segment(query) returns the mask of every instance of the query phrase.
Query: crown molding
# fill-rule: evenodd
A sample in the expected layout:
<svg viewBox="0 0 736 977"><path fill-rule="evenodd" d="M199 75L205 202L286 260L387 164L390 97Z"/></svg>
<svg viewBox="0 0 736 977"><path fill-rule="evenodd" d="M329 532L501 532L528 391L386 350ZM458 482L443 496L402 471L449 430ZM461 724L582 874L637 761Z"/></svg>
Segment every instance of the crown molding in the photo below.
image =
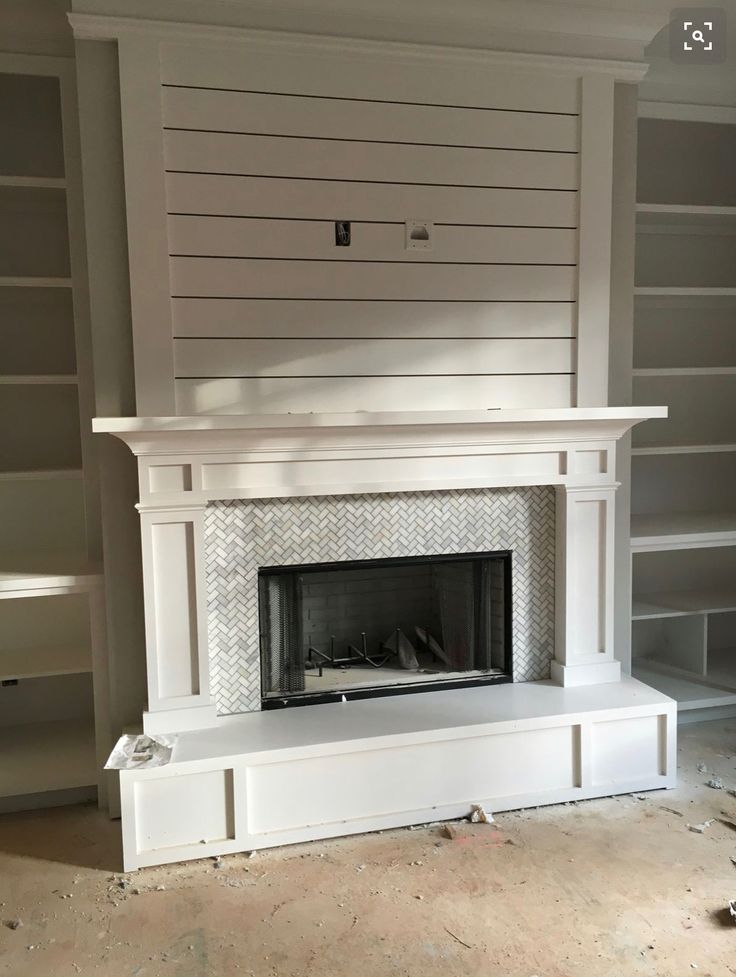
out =
<svg viewBox="0 0 736 977"><path fill-rule="evenodd" d="M485 67L500 65L521 68L553 70L565 74L593 71L612 75L619 81L638 82L646 75L648 64L641 61L617 60L556 54L544 54L391 41L280 31L226 27L208 24L185 23L70 13L68 17L76 40L119 40L123 38L155 38L160 42L238 44L249 50L272 51L299 54L309 53L322 57L363 57L405 63L430 63L439 61L464 67Z"/></svg>

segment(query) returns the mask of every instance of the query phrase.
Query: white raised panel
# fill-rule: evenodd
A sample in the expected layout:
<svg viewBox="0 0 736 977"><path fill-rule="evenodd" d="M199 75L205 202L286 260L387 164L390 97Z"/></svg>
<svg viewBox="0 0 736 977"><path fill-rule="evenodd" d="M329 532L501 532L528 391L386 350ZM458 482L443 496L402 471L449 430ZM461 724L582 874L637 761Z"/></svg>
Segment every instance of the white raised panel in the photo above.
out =
<svg viewBox="0 0 736 977"><path fill-rule="evenodd" d="M176 776L163 776L144 779L133 785L134 825L137 852L142 853L188 845L197 845L203 842L226 841L235 837L235 813L233 789L233 770L227 769L205 771Z"/></svg>
<svg viewBox="0 0 736 977"><path fill-rule="evenodd" d="M202 512L190 513L143 514L142 533L145 586L146 631L149 684L149 708L153 710L176 707L188 707L206 704L208 693L208 670L204 581L201 546Z"/></svg>
<svg viewBox="0 0 736 977"><path fill-rule="evenodd" d="M162 464L150 466L148 473L149 489L151 493L176 492L185 492L192 489L192 476L191 465L181 464Z"/></svg>
<svg viewBox="0 0 736 977"><path fill-rule="evenodd" d="M510 189L487 187L401 185L394 183L285 179L210 174L168 173L166 177L168 207L169 213L321 220L389 221L404 220L420 215L437 223L556 227L576 227L578 223L578 193L567 190Z"/></svg>
<svg viewBox="0 0 736 977"><path fill-rule="evenodd" d="M328 824L467 802L476 797L482 799L532 791L543 792L575 787L574 736L570 725L551 728L485 736L390 749L380 749L298 761L253 765L247 770L248 828L250 836ZM519 754L535 754L535 763L519 764ZM300 801L294 804L295 789Z"/></svg>
<svg viewBox="0 0 736 977"><path fill-rule="evenodd" d="M301 95L293 96L269 93L171 87L163 89L163 117L165 127L173 128L333 139L446 145L576 152L578 147L578 116L559 114L509 111L336 98L325 99Z"/></svg>
<svg viewBox="0 0 736 977"><path fill-rule="evenodd" d="M651 715L647 716L592 723L591 730L592 742L591 755L593 783L597 785L613 784L621 780L634 781L640 779L654 778L666 774L665 739L666 716Z"/></svg>

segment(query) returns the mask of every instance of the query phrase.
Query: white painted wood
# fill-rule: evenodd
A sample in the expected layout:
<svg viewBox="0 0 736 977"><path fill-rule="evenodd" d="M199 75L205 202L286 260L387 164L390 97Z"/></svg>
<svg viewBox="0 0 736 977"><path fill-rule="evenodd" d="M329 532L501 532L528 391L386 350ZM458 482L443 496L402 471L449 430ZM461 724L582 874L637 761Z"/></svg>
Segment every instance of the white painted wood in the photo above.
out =
<svg viewBox="0 0 736 977"><path fill-rule="evenodd" d="M690 287L668 286L637 286L634 291L636 296L647 297L672 297L695 298L736 297L736 287Z"/></svg>
<svg viewBox="0 0 736 977"><path fill-rule="evenodd" d="M582 406L605 405L608 401L608 373L607 369L609 336L612 202L613 130L614 88L612 78L590 73L583 76L581 84L580 188L579 245L577 405Z"/></svg>
<svg viewBox="0 0 736 977"><path fill-rule="evenodd" d="M164 132L164 160L167 171L330 180L343 180L409 184L571 190L577 189L578 155L570 153L549 153L541 151L504 150L307 139L294 140L280 137L168 130Z"/></svg>
<svg viewBox="0 0 736 977"><path fill-rule="evenodd" d="M118 46L121 98L129 258L137 405L140 413L174 413L173 362L170 298L168 276L163 145L161 121L159 53L157 41L121 40Z"/></svg>
<svg viewBox="0 0 736 977"><path fill-rule="evenodd" d="M634 622L632 633L633 656L641 666L647 667L650 662L656 662L689 672L700 677L707 675L707 620L705 615L684 615L675 620L671 618L657 618L641 619Z"/></svg>
<svg viewBox="0 0 736 977"><path fill-rule="evenodd" d="M87 719L48 722L26 723L16 726L3 727L3 762L0 774L0 797L4 797L93 785L97 782L98 774L96 767L94 744L94 733L91 722Z"/></svg>
<svg viewBox="0 0 736 977"><path fill-rule="evenodd" d="M75 645L67 647L63 646L59 647L25 648L21 650L0 649L0 680L25 679L68 674L76 674L92 672L91 650L87 648Z"/></svg>
<svg viewBox="0 0 736 977"><path fill-rule="evenodd" d="M347 345L343 339L264 339L182 339L175 341L175 372L177 377L231 377L424 376L571 373L574 368L572 341L567 339L487 340L465 340L461 343L451 340L354 340Z"/></svg>
<svg viewBox="0 0 736 977"><path fill-rule="evenodd" d="M578 148L577 116L569 115L412 104L397 102L374 102L362 99L318 98L303 95L285 96L280 94L173 87L166 87L162 93L164 126L172 129L231 132L294 137L478 147L576 152Z"/></svg>
<svg viewBox="0 0 736 977"><path fill-rule="evenodd" d="M639 203L636 205L637 223L640 228L662 228L683 226L693 229L707 229L715 231L732 228L736 223L736 206L710 206L675 204Z"/></svg>
<svg viewBox="0 0 736 977"><path fill-rule="evenodd" d="M24 176L0 175L0 187L34 188L41 189L65 189L66 185L66 179L58 177Z"/></svg>
<svg viewBox="0 0 736 977"><path fill-rule="evenodd" d="M176 405L178 414L289 413L368 411L406 411L453 410L461 402L469 409L525 408L534 403L551 407L571 407L574 399L574 377L562 374L556 376L433 377L329 378L301 378L296 386L293 379L279 378L180 379L176 381Z"/></svg>
<svg viewBox="0 0 736 977"><path fill-rule="evenodd" d="M76 554L51 553L47 555L0 556L0 599L4 597L22 597L34 592L54 589L63 592L87 591L91 588L99 585L101 579L99 566L90 565L86 559Z"/></svg>
<svg viewBox="0 0 736 977"><path fill-rule="evenodd" d="M169 213L296 219L374 221L390 222L423 215L437 223L468 225L500 225L554 227L577 227L577 192L562 190L535 190L483 187L400 185L393 183L282 179L228 175L169 173L165 176Z"/></svg>
<svg viewBox="0 0 736 977"><path fill-rule="evenodd" d="M351 222L351 242L349 247L336 247L334 221L317 221L172 215L168 221L170 254L190 256L350 260L482 262L486 263L575 264L577 260L577 234L574 229L560 228L493 227L434 224L431 251L406 250L404 222Z"/></svg>
<svg viewBox="0 0 736 977"><path fill-rule="evenodd" d="M632 515L632 552L647 552L736 545L736 515L732 512L674 512Z"/></svg>
<svg viewBox="0 0 736 977"><path fill-rule="evenodd" d="M721 124L736 124L736 107L724 105L714 105L647 100L638 100L638 114L640 118L649 118L699 122L709 122Z"/></svg>
<svg viewBox="0 0 736 977"><path fill-rule="evenodd" d="M67 375L59 374L57 375L0 375L0 385L77 385L79 381L77 375Z"/></svg>
<svg viewBox="0 0 736 977"><path fill-rule="evenodd" d="M284 261L236 259L171 258L171 294L176 297L257 297L374 300L372 299L442 301L446 300L553 301L572 301L575 297L575 269L567 266L431 265L374 262Z"/></svg>
<svg viewBox="0 0 736 977"><path fill-rule="evenodd" d="M240 851L465 815L471 803L480 801L490 811L675 785L674 702L630 679L608 685L567 690L540 683L350 702L346 707L316 706L309 709L254 714L214 729L179 735L175 760L165 768L121 772L125 869L220 853ZM311 783L307 805L283 804L286 791L292 799L294 782ZM581 750L588 758L588 776L581 786L578 767ZM198 802L204 791L209 799L204 806Z"/></svg>
<svg viewBox="0 0 736 977"><path fill-rule="evenodd" d="M736 367L728 366L721 367L671 367L649 368L639 368L632 371L634 377L667 377L672 378L692 376L699 376L703 377L712 376L731 376L736 375Z"/></svg>
<svg viewBox="0 0 736 977"><path fill-rule="evenodd" d="M651 592L635 596L633 619L640 620L688 615L697 613L702 614L731 612L736 611L736 591L725 589L721 590L686 590Z"/></svg>
<svg viewBox="0 0 736 977"><path fill-rule="evenodd" d="M163 84L330 97L335 95L335 77L340 79L340 97L395 102L399 90L403 101L411 103L574 114L579 110L576 77L582 66L579 61L568 75L562 58L555 65L559 70L539 73L538 69L546 67L538 59L488 52L478 55L463 51L340 39L339 43L321 36L312 46L303 34L296 45L292 36L251 33L253 45L246 54L242 44L218 44L216 57L206 44L162 43L162 78ZM257 51L258 41L272 47ZM284 71L284 57L288 55L288 73Z"/></svg>
<svg viewBox="0 0 736 977"><path fill-rule="evenodd" d="M22 471L8 471L0 472L0 481L34 481L57 480L64 480L68 479L77 480L84 478L82 469L68 468L63 469L34 470Z"/></svg>
<svg viewBox="0 0 736 977"><path fill-rule="evenodd" d="M2 276L0 279L0 287L11 287L15 288L19 287L36 288L72 288L72 282L70 278L64 277L19 276Z"/></svg>
<svg viewBox="0 0 736 977"><path fill-rule="evenodd" d="M685 673L675 673L659 663L650 660L634 666L635 677L649 686L676 700L679 714L707 708L708 712L703 718L708 719L719 718L715 711L720 707L736 705L736 692L722 689L708 684L702 679L695 681Z"/></svg>
<svg viewBox="0 0 736 977"><path fill-rule="evenodd" d="M705 454L736 451L736 444L721 443L713 444L655 444L632 448L632 455L638 456L681 454Z"/></svg>
<svg viewBox="0 0 736 977"><path fill-rule="evenodd" d="M189 298L172 300L174 337L289 338L407 338L441 339L574 337L576 326L576 305L572 302L447 302L437 303L417 302L310 300L220 299L216 301Z"/></svg>
<svg viewBox="0 0 736 977"><path fill-rule="evenodd" d="M191 510L152 515L143 513L141 523L144 576L150 583L143 592L146 615L146 640L150 710L195 707L209 704L209 685L203 555L203 511Z"/></svg>

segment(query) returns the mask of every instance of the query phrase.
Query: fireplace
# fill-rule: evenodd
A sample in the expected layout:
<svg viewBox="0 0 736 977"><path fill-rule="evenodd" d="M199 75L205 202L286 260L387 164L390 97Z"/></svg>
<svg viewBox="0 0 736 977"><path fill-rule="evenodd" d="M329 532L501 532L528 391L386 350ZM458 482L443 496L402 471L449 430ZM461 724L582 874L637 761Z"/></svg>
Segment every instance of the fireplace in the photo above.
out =
<svg viewBox="0 0 736 977"><path fill-rule="evenodd" d="M262 706L268 708L420 691L511 680L511 553L485 552L259 568L259 622L261 657Z"/></svg>

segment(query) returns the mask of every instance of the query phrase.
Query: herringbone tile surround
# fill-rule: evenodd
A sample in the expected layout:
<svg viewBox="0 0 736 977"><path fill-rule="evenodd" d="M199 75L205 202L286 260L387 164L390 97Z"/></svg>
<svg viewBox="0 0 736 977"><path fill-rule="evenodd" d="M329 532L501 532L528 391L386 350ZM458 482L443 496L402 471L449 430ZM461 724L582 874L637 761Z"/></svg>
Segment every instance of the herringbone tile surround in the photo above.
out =
<svg viewBox="0 0 736 977"><path fill-rule="evenodd" d="M554 639L555 497L552 487L530 487L509 489L481 489L214 502L207 506L205 519L210 669L212 691L220 715L260 710L260 662L258 616L258 567L500 550L512 550L513 670L515 682L548 678Z"/></svg>

